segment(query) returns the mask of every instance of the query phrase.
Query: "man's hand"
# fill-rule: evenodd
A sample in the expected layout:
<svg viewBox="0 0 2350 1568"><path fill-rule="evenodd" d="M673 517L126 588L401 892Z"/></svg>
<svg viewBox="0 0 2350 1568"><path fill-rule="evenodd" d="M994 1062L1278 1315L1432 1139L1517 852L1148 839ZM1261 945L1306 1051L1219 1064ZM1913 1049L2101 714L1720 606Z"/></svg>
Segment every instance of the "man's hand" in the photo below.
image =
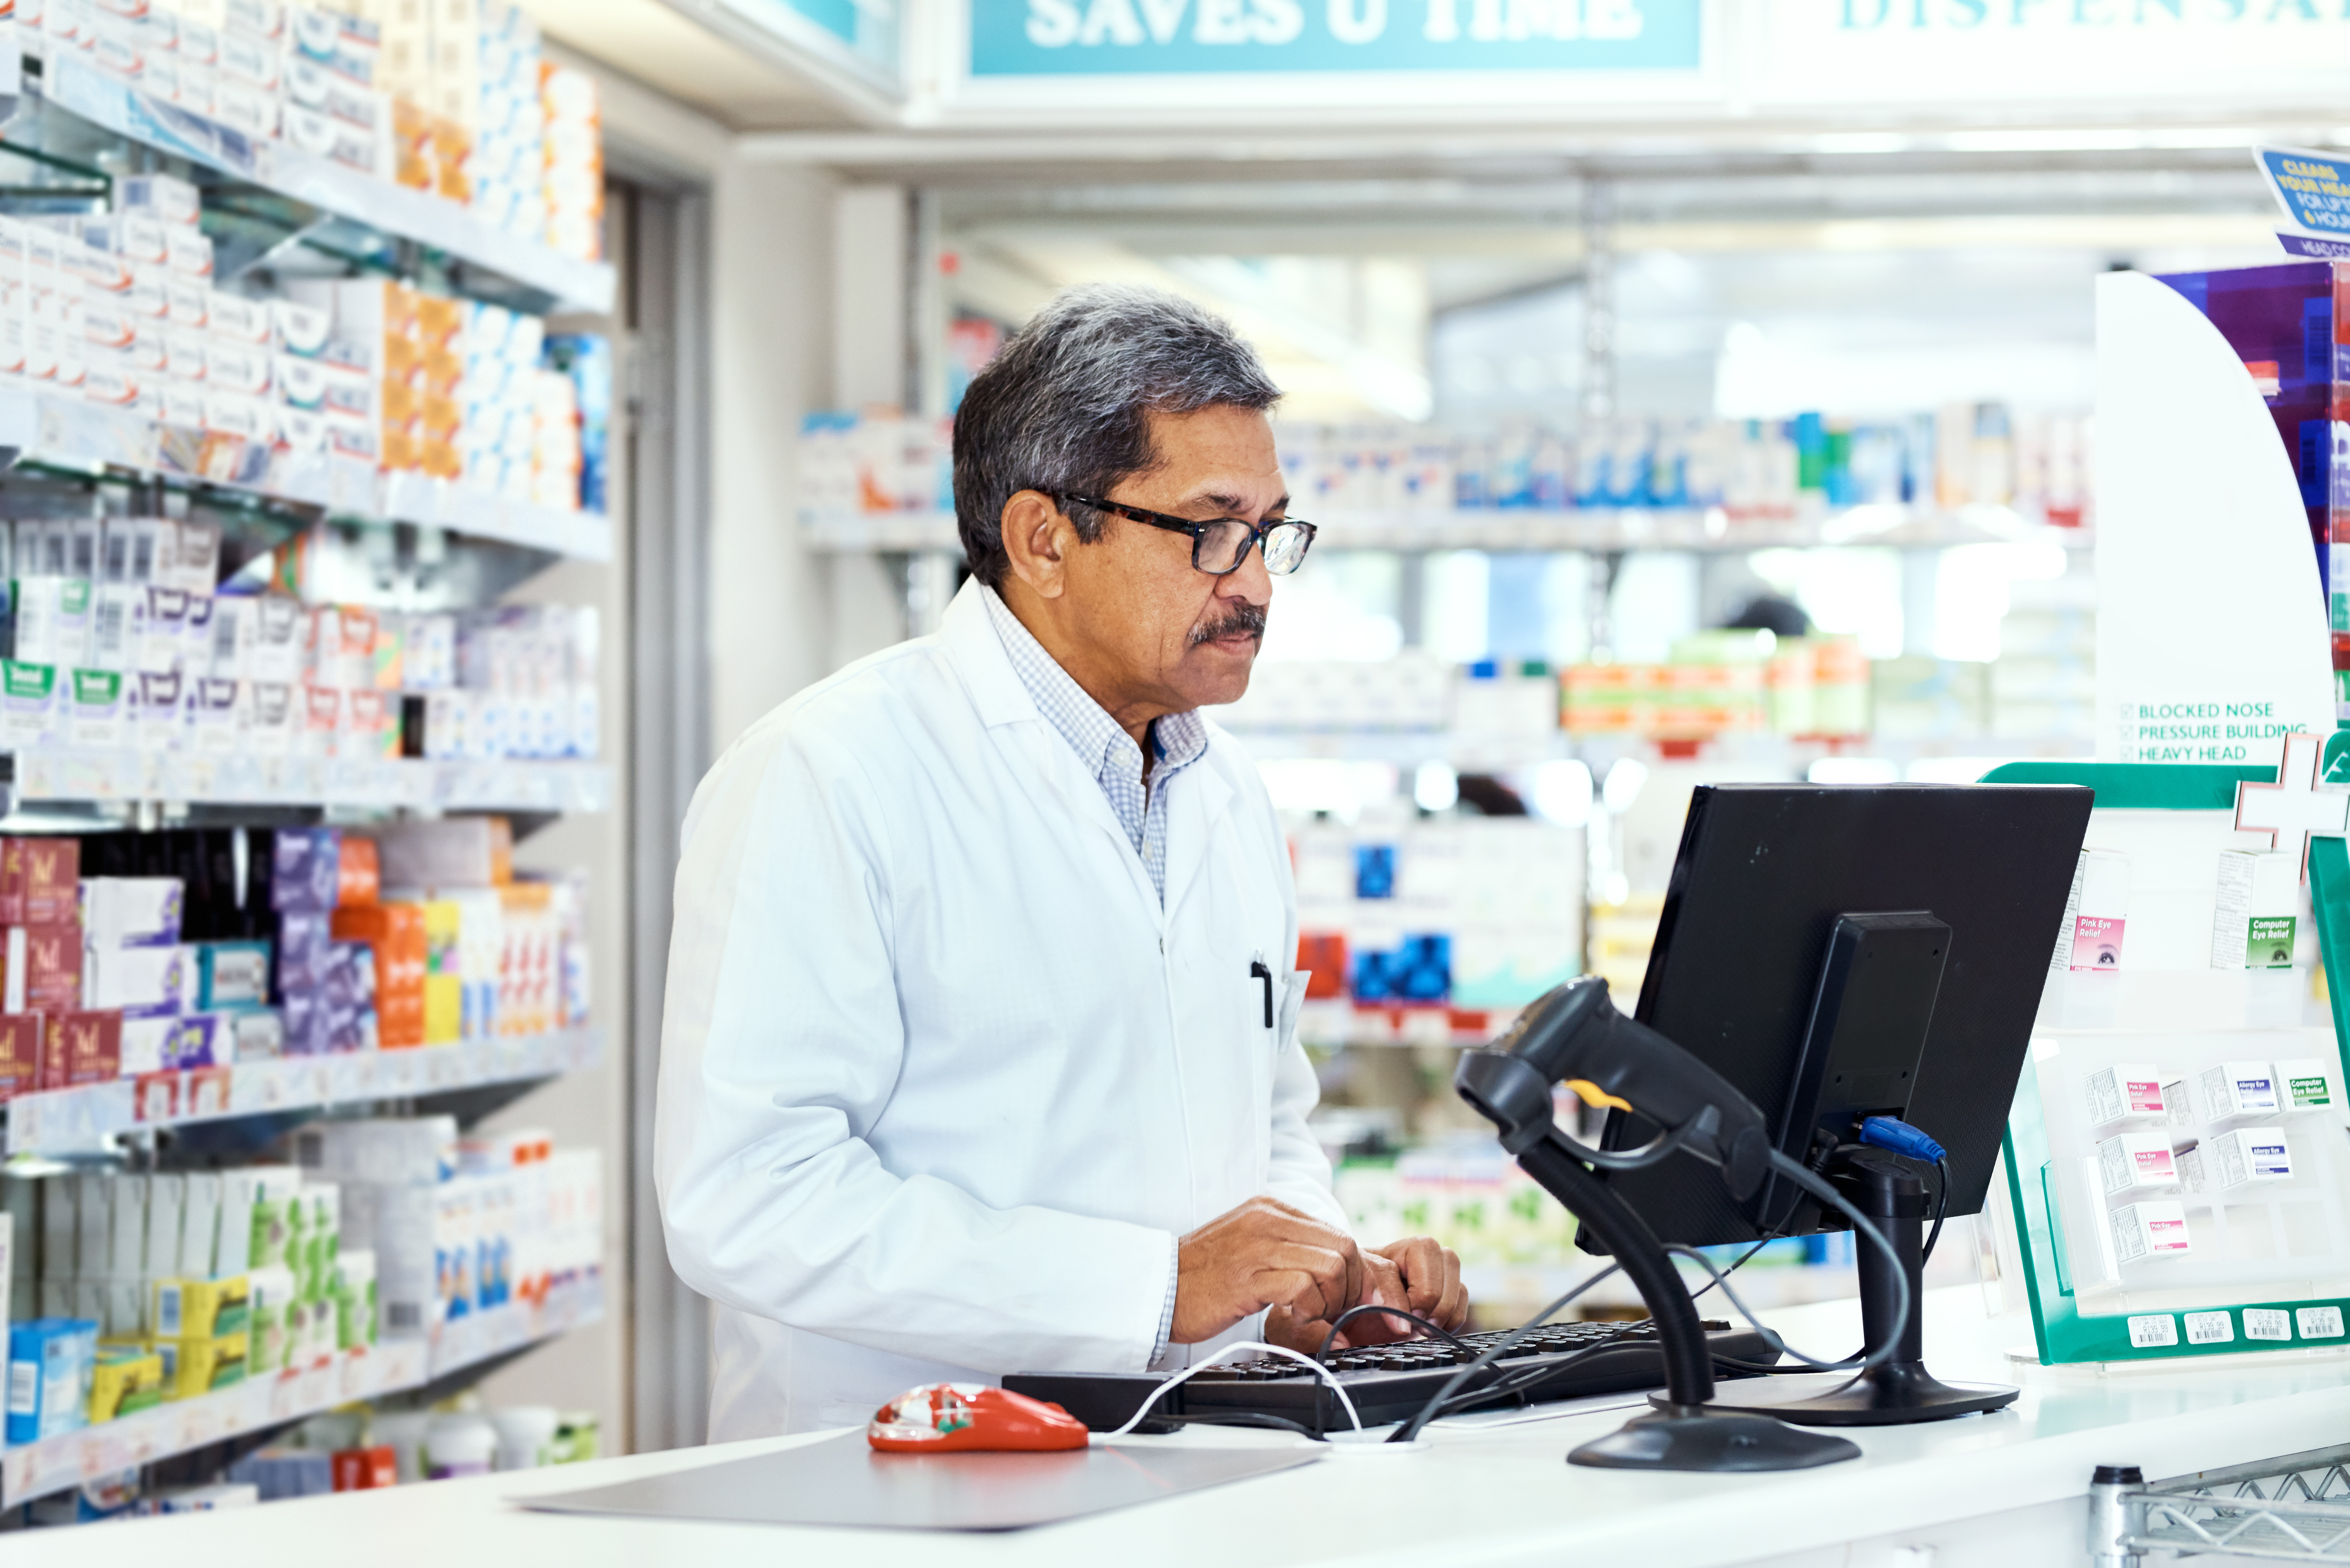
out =
<svg viewBox="0 0 2350 1568"><path fill-rule="evenodd" d="M1179 1242L1176 1304L1170 1337L1177 1345L1207 1341L1263 1309L1285 1309L1305 1320L1326 1319L1362 1297L1366 1258L1351 1237L1269 1197L1255 1198L1182 1237Z"/></svg>
<svg viewBox="0 0 2350 1568"><path fill-rule="evenodd" d="M1469 1301L1461 1281L1458 1255L1425 1237L1406 1239L1364 1253L1365 1290L1351 1305L1377 1305L1404 1308L1450 1332L1458 1332L1469 1320ZM1310 1355L1318 1354L1330 1331L1332 1314L1315 1317L1277 1307L1267 1313L1266 1341ZM1350 1320L1333 1341L1332 1349L1354 1348L1407 1339L1424 1332L1406 1320L1367 1312Z"/></svg>

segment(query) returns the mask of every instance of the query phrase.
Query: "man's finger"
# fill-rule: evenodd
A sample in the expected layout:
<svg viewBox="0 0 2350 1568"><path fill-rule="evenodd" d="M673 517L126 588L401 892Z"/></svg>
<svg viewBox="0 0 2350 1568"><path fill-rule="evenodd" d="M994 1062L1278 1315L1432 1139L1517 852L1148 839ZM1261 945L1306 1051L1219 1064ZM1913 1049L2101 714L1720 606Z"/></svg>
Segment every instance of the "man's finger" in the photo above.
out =
<svg viewBox="0 0 2350 1568"><path fill-rule="evenodd" d="M1259 1285L1266 1304L1283 1303L1314 1317L1332 1317L1352 1303L1345 1260L1333 1249L1285 1241L1268 1248L1259 1266Z"/></svg>
<svg viewBox="0 0 2350 1568"><path fill-rule="evenodd" d="M1418 1314L1432 1316L1442 1302L1446 1284L1443 1251L1432 1239L1419 1236L1399 1242L1380 1251L1398 1267L1407 1292L1408 1305Z"/></svg>
<svg viewBox="0 0 2350 1568"><path fill-rule="evenodd" d="M1438 1310L1437 1320L1449 1330L1457 1329L1466 1324L1469 1314L1469 1300L1457 1255L1450 1249L1442 1249L1446 1282L1444 1294Z"/></svg>

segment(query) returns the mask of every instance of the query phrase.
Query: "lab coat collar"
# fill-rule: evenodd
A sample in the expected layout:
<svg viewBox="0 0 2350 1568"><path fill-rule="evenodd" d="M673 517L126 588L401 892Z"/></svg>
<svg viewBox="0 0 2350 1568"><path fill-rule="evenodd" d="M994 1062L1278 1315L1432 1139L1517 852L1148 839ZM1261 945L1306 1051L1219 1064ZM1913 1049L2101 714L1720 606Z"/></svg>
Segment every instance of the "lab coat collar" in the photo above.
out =
<svg viewBox="0 0 2350 1568"><path fill-rule="evenodd" d="M1089 824L1107 837L1130 872L1130 879L1163 924L1164 906L1102 789L1070 745L1045 718L1011 661L983 599L984 587L975 577L966 581L942 617L941 634L983 722L992 730L1020 724L1027 727L1003 738L1036 768L1073 816Z"/></svg>
<svg viewBox="0 0 2350 1568"><path fill-rule="evenodd" d="M941 635L970 692L983 722L991 728L1024 721L1042 721L1043 716L1011 662L984 605L985 588L976 576L966 580L949 606L941 620Z"/></svg>

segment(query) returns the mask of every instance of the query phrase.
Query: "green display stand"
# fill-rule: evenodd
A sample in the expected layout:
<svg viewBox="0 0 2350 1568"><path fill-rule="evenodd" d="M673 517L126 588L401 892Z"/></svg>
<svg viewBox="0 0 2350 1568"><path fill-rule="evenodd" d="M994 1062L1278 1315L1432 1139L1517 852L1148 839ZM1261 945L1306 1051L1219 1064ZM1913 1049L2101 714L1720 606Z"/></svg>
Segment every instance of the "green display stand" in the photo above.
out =
<svg viewBox="0 0 2350 1568"><path fill-rule="evenodd" d="M2041 1363L2119 1362L2316 1348L2350 1348L2350 1336L2304 1334L2308 1325L2326 1326L2325 1308L2350 1319L2350 1294L2249 1300L2169 1307L2167 1315L2182 1323L2190 1315L2201 1317L2208 1332L2219 1332L2213 1314L2226 1314L2227 1339L2197 1344L2189 1332L2178 1332L2176 1343L2142 1344L2131 1325L2165 1314L2158 1312L2083 1313L2070 1273L2060 1206L2053 1184L2055 1170L2038 1073L2026 1064L2003 1143L2008 1189ZM2097 809L2211 812L2234 809L2239 782L2274 783L2277 770L2258 767L2020 763L2002 766L1985 776L1985 784L2077 784L2095 790ZM2334 1021L2334 1061L2342 1064L2341 1041L2350 1035L2350 853L2342 838L2319 837L2313 842L2310 867L2313 906ZM2291 1331L2280 1338L2277 1314ZM2264 1314L2248 1325L2246 1312Z"/></svg>

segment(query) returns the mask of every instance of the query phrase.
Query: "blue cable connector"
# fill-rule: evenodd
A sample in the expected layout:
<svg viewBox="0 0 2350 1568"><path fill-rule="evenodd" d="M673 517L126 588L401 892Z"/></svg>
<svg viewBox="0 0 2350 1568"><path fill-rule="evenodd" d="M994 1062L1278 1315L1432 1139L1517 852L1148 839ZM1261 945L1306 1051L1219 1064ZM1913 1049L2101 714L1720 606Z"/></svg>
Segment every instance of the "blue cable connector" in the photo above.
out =
<svg viewBox="0 0 2350 1568"><path fill-rule="evenodd" d="M1889 1116L1877 1116L1865 1118L1859 1130L1858 1142L1927 1161L1942 1161L1946 1157L1946 1150L1928 1134L1904 1121Z"/></svg>

